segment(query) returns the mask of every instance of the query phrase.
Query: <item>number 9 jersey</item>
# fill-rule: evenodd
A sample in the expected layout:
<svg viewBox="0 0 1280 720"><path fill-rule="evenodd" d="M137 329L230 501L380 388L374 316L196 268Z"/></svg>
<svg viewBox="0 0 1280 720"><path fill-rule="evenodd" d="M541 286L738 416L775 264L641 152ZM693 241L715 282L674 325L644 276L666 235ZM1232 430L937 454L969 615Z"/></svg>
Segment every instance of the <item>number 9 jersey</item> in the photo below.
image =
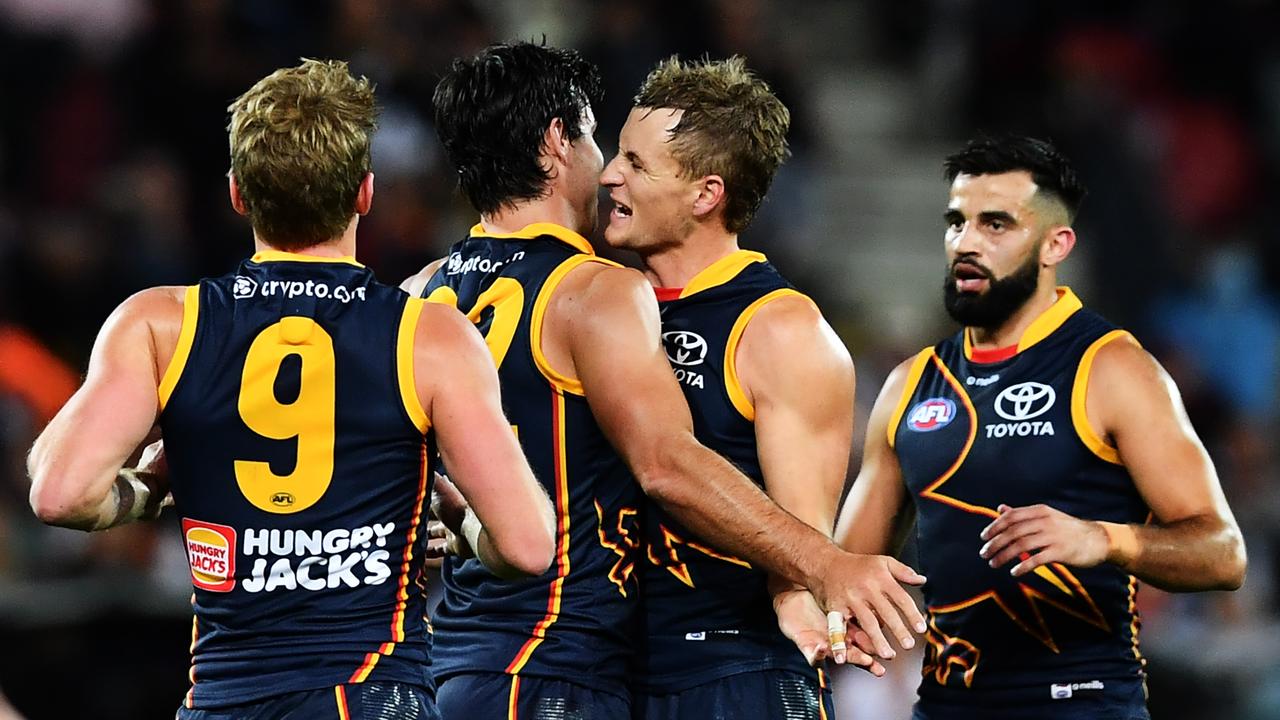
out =
<svg viewBox="0 0 1280 720"><path fill-rule="evenodd" d="M190 708L220 708L286 693L369 680L431 686L421 560L426 542L424 504L430 494L431 435L414 383L413 340L423 302L376 281L372 273L353 259L321 258L269 251L242 263L236 273L188 287L182 327L173 361L160 382L161 428L194 589L192 688L183 704Z"/></svg>

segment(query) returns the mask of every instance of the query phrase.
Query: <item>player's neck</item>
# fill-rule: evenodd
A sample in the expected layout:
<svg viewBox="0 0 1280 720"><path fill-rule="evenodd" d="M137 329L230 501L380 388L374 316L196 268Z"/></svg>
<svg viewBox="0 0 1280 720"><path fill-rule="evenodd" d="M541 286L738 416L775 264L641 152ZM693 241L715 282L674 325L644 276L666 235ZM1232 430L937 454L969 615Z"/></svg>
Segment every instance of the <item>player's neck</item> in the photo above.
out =
<svg viewBox="0 0 1280 720"><path fill-rule="evenodd" d="M739 250L737 235L721 230L715 231L698 228L682 241L665 246L650 254L643 255L644 274L655 287L682 288L700 272L722 258Z"/></svg>
<svg viewBox="0 0 1280 720"><path fill-rule="evenodd" d="M968 328L970 340L975 350L995 350L1017 345L1028 328L1033 322L1057 302L1058 296L1056 283L1053 278L1042 278L1036 291L1009 319L998 328L990 329L972 327Z"/></svg>
<svg viewBox="0 0 1280 720"><path fill-rule="evenodd" d="M549 196L530 201L521 201L513 207L504 206L494 213L482 214L481 223L486 233L498 235L515 234L527 226L537 223L553 223L567 228L585 236L590 234L590 228L586 228L586 232L579 226L581 222L580 215L564 197L553 191Z"/></svg>
<svg viewBox="0 0 1280 720"><path fill-rule="evenodd" d="M353 216L352 220L339 238L300 249L287 249L275 247L261 237L255 229L254 234L255 252L273 251L324 258L336 258L355 257L356 245L356 230L358 223L358 216Z"/></svg>

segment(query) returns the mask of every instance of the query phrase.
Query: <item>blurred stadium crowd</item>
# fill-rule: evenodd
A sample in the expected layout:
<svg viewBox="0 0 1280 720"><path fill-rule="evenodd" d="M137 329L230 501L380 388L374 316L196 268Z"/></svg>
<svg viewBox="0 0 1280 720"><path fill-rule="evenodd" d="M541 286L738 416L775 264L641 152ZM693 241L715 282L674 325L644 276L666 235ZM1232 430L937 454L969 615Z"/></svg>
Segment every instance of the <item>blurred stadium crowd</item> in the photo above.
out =
<svg viewBox="0 0 1280 720"><path fill-rule="evenodd" d="M1154 718L1280 718L1280 372L1280 204L1280 8L1261 0L1032 3L1015 0L613 0L605 4L586 0L0 0L0 649L0 687L27 718L170 716L186 686L190 588L174 519L92 535L42 527L28 510L24 455L36 433L76 387L98 327L113 307L134 290L224 273L251 250L251 232L226 201L226 105L258 78L303 56L345 58L376 82L383 113L374 149L377 201L360 228L360 255L385 281L397 282L438 255L474 221L442 163L430 122L434 76L451 59L497 40L534 37L578 48L602 66L607 88L597 137L608 158L636 86L653 63L667 55L742 54L793 109L792 160L744 242L765 252L817 299L850 346L858 367L861 423L887 370L907 354L951 331L941 307L942 156L976 131L1014 130L1055 139L1091 188L1079 226L1083 256L1071 262L1084 301L1132 329L1175 375L1245 533L1251 562L1245 587L1238 593L1171 596L1146 588L1141 596ZM899 659L894 677L875 683L849 672L838 677L837 707L845 720L898 718L913 698L917 657ZM910 286L882 287L828 259L867 248L887 267L923 256ZM906 205L915 215L868 226L859 213L896 213L864 198L840 202L830 188L875 183L880 172L893 174L895 206ZM886 149L877 164L858 166L862 143ZM921 173L897 173L898 158L922 158ZM34 692L48 677L68 691L54 698Z"/></svg>

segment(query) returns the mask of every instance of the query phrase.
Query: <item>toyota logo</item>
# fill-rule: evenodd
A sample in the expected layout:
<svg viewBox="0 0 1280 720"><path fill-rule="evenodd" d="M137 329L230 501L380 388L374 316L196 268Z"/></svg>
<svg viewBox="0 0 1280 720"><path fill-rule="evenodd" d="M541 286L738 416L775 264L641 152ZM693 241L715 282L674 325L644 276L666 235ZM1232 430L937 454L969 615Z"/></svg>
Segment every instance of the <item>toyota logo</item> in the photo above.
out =
<svg viewBox="0 0 1280 720"><path fill-rule="evenodd" d="M700 364L704 361L707 351L706 341L698 334L688 331L666 331L662 336L669 361L673 364L683 366L692 366Z"/></svg>
<svg viewBox="0 0 1280 720"><path fill-rule="evenodd" d="M1009 387L1002 391L996 399L994 406L996 413L1009 421L1025 421L1044 414L1052 407L1056 399L1056 392L1051 386L1035 382L1024 382Z"/></svg>

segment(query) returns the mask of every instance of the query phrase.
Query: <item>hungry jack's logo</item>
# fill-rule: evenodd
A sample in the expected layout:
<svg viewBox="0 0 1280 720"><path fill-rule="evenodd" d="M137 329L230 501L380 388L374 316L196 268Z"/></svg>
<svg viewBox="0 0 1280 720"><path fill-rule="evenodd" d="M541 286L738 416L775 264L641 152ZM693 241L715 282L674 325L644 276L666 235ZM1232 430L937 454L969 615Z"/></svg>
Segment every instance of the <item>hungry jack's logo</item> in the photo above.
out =
<svg viewBox="0 0 1280 720"><path fill-rule="evenodd" d="M182 518L184 543L186 547L193 585L201 589L214 592L229 592L235 587L236 530L232 527Z"/></svg>

